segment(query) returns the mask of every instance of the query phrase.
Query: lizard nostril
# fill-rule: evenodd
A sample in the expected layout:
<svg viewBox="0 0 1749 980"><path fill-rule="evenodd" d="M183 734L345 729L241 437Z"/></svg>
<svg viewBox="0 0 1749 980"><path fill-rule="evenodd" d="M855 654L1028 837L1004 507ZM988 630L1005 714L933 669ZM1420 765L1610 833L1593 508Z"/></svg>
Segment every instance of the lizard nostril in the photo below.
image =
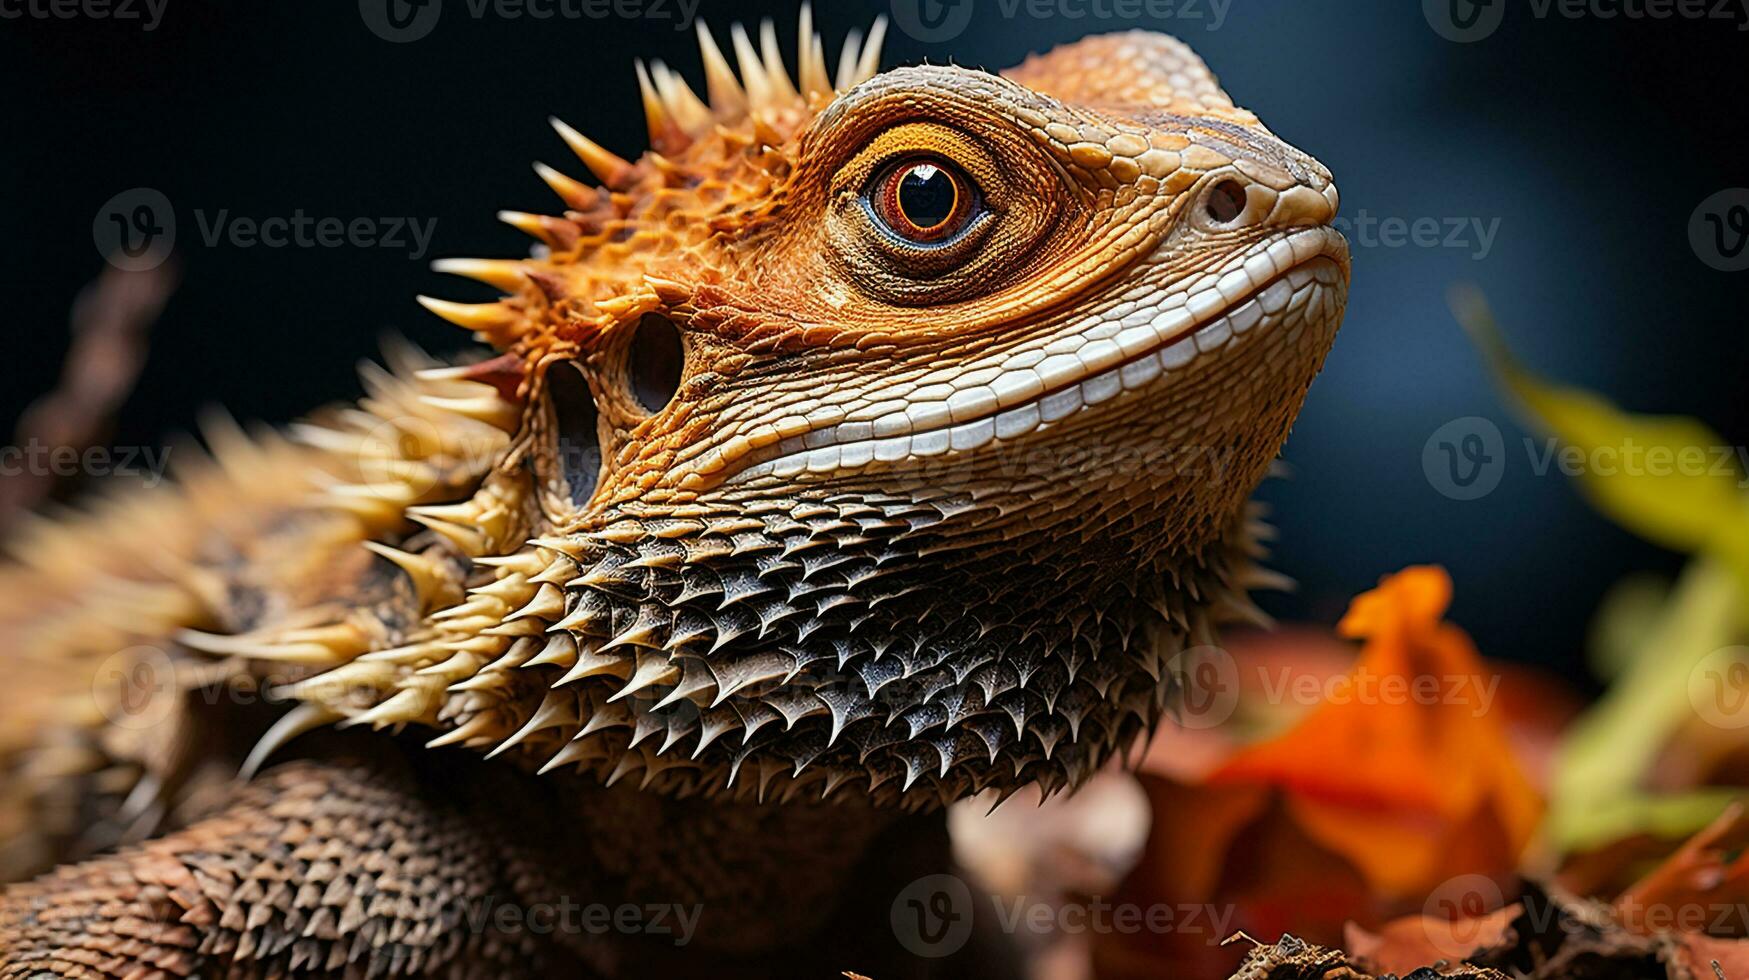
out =
<svg viewBox="0 0 1749 980"><path fill-rule="evenodd" d="M1220 181L1211 188L1205 200L1205 206L1209 219L1218 224L1227 224L1236 220L1245 210L1247 198L1245 188L1237 181L1229 178Z"/></svg>

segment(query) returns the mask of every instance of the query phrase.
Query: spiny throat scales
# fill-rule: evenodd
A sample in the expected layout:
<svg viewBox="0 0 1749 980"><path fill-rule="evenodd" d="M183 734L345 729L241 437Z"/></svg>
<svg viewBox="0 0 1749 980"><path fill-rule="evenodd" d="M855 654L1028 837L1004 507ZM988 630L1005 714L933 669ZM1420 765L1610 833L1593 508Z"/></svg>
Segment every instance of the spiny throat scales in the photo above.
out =
<svg viewBox="0 0 1749 980"><path fill-rule="evenodd" d="M529 257L439 263L506 294L480 306L423 300L493 350L443 364L406 349L365 374L368 397L278 434L215 429L212 461L186 468L178 488L99 505L89 517L32 531L0 600L6 652L42 683L0 737L0 754L27 760L45 730L69 731L104 766L127 762L173 814L202 701L179 693L249 677L295 706L260 719L251 766L296 735L329 724L424 732L432 746L462 745L531 771L573 770L670 794L788 799L850 795L928 808L986 789L1072 787L1168 712L1184 652L1211 643L1221 621L1259 618L1244 590L1267 584L1246 499L1270 466L1338 329L1350 271L1330 173L1233 104L1201 61L1174 38L1137 32L1097 36L1053 50L1001 75L935 64L876 73L883 24L845 44L834 73L804 8L797 73L785 68L775 31L730 31L737 71L702 26L704 99L665 64L637 65L651 149L630 161L555 122L596 185L538 166L564 210L502 217L538 240ZM117 677L144 661L169 667L168 727L114 725L120 694L89 679L122 650Z"/></svg>

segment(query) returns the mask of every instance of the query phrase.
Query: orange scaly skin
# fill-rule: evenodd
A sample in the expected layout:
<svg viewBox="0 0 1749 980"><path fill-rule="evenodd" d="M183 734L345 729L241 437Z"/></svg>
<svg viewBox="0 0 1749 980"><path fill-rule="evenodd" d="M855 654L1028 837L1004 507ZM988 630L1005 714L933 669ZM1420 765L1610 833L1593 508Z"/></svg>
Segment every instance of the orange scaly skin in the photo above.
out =
<svg viewBox="0 0 1749 980"><path fill-rule="evenodd" d="M875 72L879 43L848 42L834 85L804 12L799 74L791 80L768 24L757 46L736 28L739 78L702 30L708 103L664 66L639 67L653 149L629 162L558 125L601 187L538 168L566 205L561 216L504 215L541 242L524 260L447 260L440 268L499 286L506 298L479 306L423 301L496 350L446 366L404 349L364 375L369 397L278 435L212 426L212 460L184 471L178 489L113 501L22 535L0 580L0 642L15 681L0 697L0 871L14 877L77 860L0 898L0 978L48 969L75 975L496 974L583 965L610 975L662 960L645 937L552 936L463 925L486 904L578 896L703 905L696 950L755 958L841 948L808 940L821 928L885 932L885 912L859 919L847 895L883 895L865 853L939 853L939 806L981 791L1072 788L1163 717L1181 658L1227 620L1259 618L1244 590L1269 583L1246 511L1336 333L1350 273L1329 173L1230 102L1203 64L1177 40L1144 32L1086 38L998 76L938 65ZM300 756L238 791L231 775ZM930 200L918 187L953 189L936 231Z"/></svg>

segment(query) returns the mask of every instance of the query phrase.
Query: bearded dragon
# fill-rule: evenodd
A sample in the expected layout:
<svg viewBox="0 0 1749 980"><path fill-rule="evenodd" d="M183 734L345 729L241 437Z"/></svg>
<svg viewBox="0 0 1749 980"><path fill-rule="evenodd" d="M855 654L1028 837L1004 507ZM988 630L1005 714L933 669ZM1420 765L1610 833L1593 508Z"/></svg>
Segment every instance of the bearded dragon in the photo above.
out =
<svg viewBox="0 0 1749 980"><path fill-rule="evenodd" d="M363 370L364 398L277 433L215 420L174 486L111 498L19 532L0 582L1 869L0 976L527 975L711 970L713 977L853 969L886 977L919 975L888 924L888 907L906 880L947 867L941 808L971 795L1072 789L1168 714L1186 663L1223 622L1260 618L1245 590L1272 584L1248 496L1269 468L1338 330L1350 271L1331 174L1232 103L1203 62L1172 37L1138 32L1088 37L998 74L935 64L876 72L884 22L846 41L834 75L804 7L793 78L772 30L731 32L738 73L701 25L705 99L663 63L637 65L651 148L631 161L554 122L598 186L537 165L563 212L501 215L537 241L529 257L438 263L503 293L490 303L422 302L491 349L441 362L403 346ZM640 910L606 930L540 926L532 912L566 905Z"/></svg>

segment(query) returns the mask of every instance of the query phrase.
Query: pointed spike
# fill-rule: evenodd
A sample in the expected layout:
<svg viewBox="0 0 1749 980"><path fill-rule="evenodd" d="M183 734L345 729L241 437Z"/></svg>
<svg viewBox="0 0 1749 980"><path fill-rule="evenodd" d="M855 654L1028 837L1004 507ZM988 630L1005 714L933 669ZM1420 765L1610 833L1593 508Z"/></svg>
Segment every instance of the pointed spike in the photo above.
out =
<svg viewBox="0 0 1749 980"><path fill-rule="evenodd" d="M772 96L776 100L785 102L792 101L798 96L783 59L774 23L771 18L765 18L760 24L760 43L763 65Z"/></svg>
<svg viewBox="0 0 1749 980"><path fill-rule="evenodd" d="M408 510L404 515L409 519L440 535L467 555L479 555L485 551L489 542L485 535L477 528L457 524Z"/></svg>
<svg viewBox="0 0 1749 980"><path fill-rule="evenodd" d="M313 641L282 642L245 635L224 635L186 629L175 634L174 640L191 649L209 653L315 665L334 664L347 660L348 656L339 652L327 642Z"/></svg>
<svg viewBox="0 0 1749 980"><path fill-rule="evenodd" d="M484 661L480 653L467 650L457 650L448 658L440 662L419 669L414 673L419 676L436 677L446 683L451 683L460 678L474 676Z"/></svg>
<svg viewBox="0 0 1749 980"><path fill-rule="evenodd" d="M654 710L660 710L682 700L692 699L696 695L704 695L716 688L716 680L707 669L694 672L684 672L681 680L670 693L653 706ZM702 697L697 700L705 701Z"/></svg>
<svg viewBox="0 0 1749 980"><path fill-rule="evenodd" d="M757 801L762 804L766 801L767 792L772 779L780 773L784 767L784 763L777 759L761 759L758 764L759 774L756 795Z"/></svg>
<svg viewBox="0 0 1749 980"><path fill-rule="evenodd" d="M658 60L652 63L651 69L658 92L670 116L689 137L696 138L709 132L714 123L710 108L696 94L683 77Z"/></svg>
<svg viewBox="0 0 1749 980"><path fill-rule="evenodd" d="M521 550L509 554L480 556L473 559L474 564L502 570L499 577L506 578L517 573L526 578L537 574L545 568L541 556L535 551ZM470 500L442 507L430 506L421 508L421 512L449 520L460 520L471 519L475 506Z"/></svg>
<svg viewBox="0 0 1749 980"><path fill-rule="evenodd" d="M642 755L632 752L627 752L622 754L612 771L603 779L603 785L608 787L612 786L631 772L643 765Z"/></svg>
<svg viewBox="0 0 1749 980"><path fill-rule="evenodd" d="M511 210L500 210L496 215L498 220L529 236L537 239L550 246L557 246L560 240L548 226L550 219L544 216Z"/></svg>
<svg viewBox="0 0 1749 980"><path fill-rule="evenodd" d="M573 740L582 741L586 736L611 727L627 727L633 724L632 712L624 706L616 705L607 705L593 711L586 720Z"/></svg>
<svg viewBox="0 0 1749 980"><path fill-rule="evenodd" d="M500 397L495 393L487 393L475 397L451 398L423 394L419 399L422 404L484 423L514 434L520 428L522 415L521 407Z"/></svg>
<svg viewBox="0 0 1749 980"><path fill-rule="evenodd" d="M467 304L448 301L422 295L415 298L428 311L456 325L469 330L487 333L499 331L515 322L515 317L508 309L499 303Z"/></svg>
<svg viewBox="0 0 1749 980"><path fill-rule="evenodd" d="M833 792L856 774L847 770L827 769L822 789L819 799L824 800L829 799Z"/></svg>
<svg viewBox="0 0 1749 980"><path fill-rule="evenodd" d="M533 617L548 621L554 620L563 614L565 605L564 594L558 587L550 583L542 583L535 596L519 609L507 616L504 621L508 623L528 617Z"/></svg>
<svg viewBox="0 0 1749 980"><path fill-rule="evenodd" d="M465 723L426 742L425 747L429 749L465 743L471 739L489 734L494 728L493 719L484 713L471 718Z"/></svg>
<svg viewBox="0 0 1749 980"><path fill-rule="evenodd" d="M547 567L528 579L531 584L551 584L562 585L578 573L578 564L568 557L555 557L547 555L541 557L547 561Z"/></svg>
<svg viewBox="0 0 1749 980"><path fill-rule="evenodd" d="M853 28L847 34L841 49L836 71L835 89L841 92L855 85L856 66L861 45L862 33L859 28Z"/></svg>
<svg viewBox="0 0 1749 980"><path fill-rule="evenodd" d="M598 179L611 190L625 190L635 177L633 164L605 149L556 117L549 117L549 122L569 147Z"/></svg>
<svg viewBox="0 0 1749 980"><path fill-rule="evenodd" d="M401 691L362 714L352 717L341 723L341 727L364 725L375 727L400 724L421 719L431 707L429 693L410 688Z"/></svg>
<svg viewBox="0 0 1749 980"><path fill-rule="evenodd" d="M702 17L697 23L697 31L707 83L707 95L713 113L719 117L732 117L744 112L746 105L746 96L728 61L717 44Z"/></svg>
<svg viewBox="0 0 1749 980"><path fill-rule="evenodd" d="M877 17L862 48L856 71L856 75L852 84L858 84L871 78L877 73L888 22L884 14Z"/></svg>
<svg viewBox="0 0 1749 980"><path fill-rule="evenodd" d="M551 634L544 648L535 656L522 665L526 667L553 665L568 669L577 662L578 648L574 637L566 631L559 631Z"/></svg>
<svg viewBox="0 0 1749 980"><path fill-rule="evenodd" d="M541 162L533 163L533 168L537 174L558 197L572 210L585 211L593 207L596 200L596 190Z"/></svg>
<svg viewBox="0 0 1749 980"><path fill-rule="evenodd" d="M567 743L550 759L537 770L537 775L543 775L559 767L593 757L597 756L596 748L593 744L588 742L572 741Z"/></svg>
<svg viewBox="0 0 1749 980"><path fill-rule="evenodd" d="M393 664L357 661L329 670L310 678L274 688L275 695L299 700L328 701L358 690L370 688L386 689L392 686L400 673L398 667Z"/></svg>
<svg viewBox="0 0 1749 980"><path fill-rule="evenodd" d="M705 712L701 718L698 744L690 757L696 760L712 742L743 725L737 714L728 708Z"/></svg>
<svg viewBox="0 0 1749 980"><path fill-rule="evenodd" d="M587 677L607 674L623 679L631 676L635 661L631 655L603 654L593 650L580 650L577 662L564 676L554 683L555 687L562 686Z"/></svg>
<svg viewBox="0 0 1749 980"><path fill-rule="evenodd" d="M640 658L633 675L620 690L608 698L609 703L616 702L654 685L672 683L678 679L680 671L664 655L654 654Z"/></svg>
<svg viewBox="0 0 1749 980"><path fill-rule="evenodd" d="M510 683L502 671L478 673L449 685L445 690L452 695L466 692L491 691L507 688ZM417 673L424 674L428 672L423 670Z"/></svg>
<svg viewBox="0 0 1749 980"><path fill-rule="evenodd" d="M642 59L637 59L634 64L651 147L659 154L677 153L690 145L691 140L675 119L671 117L653 82L648 68Z"/></svg>
<svg viewBox="0 0 1749 980"><path fill-rule="evenodd" d="M407 575L424 608L430 608L439 597L460 597L459 583L452 580L448 567L442 562L424 555L411 553L374 541L367 541L362 544L366 549L392 562Z"/></svg>
<svg viewBox="0 0 1749 980"><path fill-rule="evenodd" d="M674 745L697 729L695 724L680 725L671 723L665 728L663 742L656 750L655 754L658 759L664 757Z"/></svg>
<svg viewBox="0 0 1749 980"><path fill-rule="evenodd" d="M523 265L519 260L498 260L467 258L446 258L433 261L431 266L434 271L458 276L487 284L507 292L516 291L525 281Z"/></svg>
<svg viewBox="0 0 1749 980"><path fill-rule="evenodd" d="M315 729L336 722L343 716L324 705L312 702L306 702L296 706L279 719L258 739L239 768L239 779L246 781L252 779L266 761L281 748L299 736Z"/></svg>
<svg viewBox="0 0 1749 980"><path fill-rule="evenodd" d="M1235 583L1243 589L1293 592L1296 586L1295 580L1284 574L1257 564L1251 564L1240 572Z"/></svg>
<svg viewBox="0 0 1749 980"><path fill-rule="evenodd" d="M830 95L833 89L826 67L822 38L814 31L811 2L804 2L800 9L798 38L799 60L798 79L800 94L807 98L816 95Z"/></svg>
<svg viewBox="0 0 1749 980"><path fill-rule="evenodd" d="M487 760L493 758L515 746L536 732L549 728L574 724L579 720L576 695L568 691L548 691L535 712L525 724L486 755Z"/></svg>
<svg viewBox="0 0 1749 980"><path fill-rule="evenodd" d="M662 624L644 618L640 616L639 620L611 638L607 643L602 646L602 650L614 649L622 647L634 646L660 650L662 644L659 638Z"/></svg>
<svg viewBox="0 0 1749 980"><path fill-rule="evenodd" d="M766 77L761 59L741 23L731 25L731 38L751 112L761 111L771 105L773 95L771 85Z"/></svg>

